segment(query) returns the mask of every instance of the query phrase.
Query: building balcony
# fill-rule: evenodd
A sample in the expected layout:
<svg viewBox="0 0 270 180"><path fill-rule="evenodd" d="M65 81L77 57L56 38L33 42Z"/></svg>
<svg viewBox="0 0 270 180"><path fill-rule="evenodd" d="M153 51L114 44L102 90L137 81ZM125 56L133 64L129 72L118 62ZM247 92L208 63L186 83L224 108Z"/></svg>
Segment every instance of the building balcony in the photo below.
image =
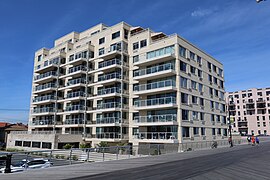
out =
<svg viewBox="0 0 270 180"><path fill-rule="evenodd" d="M254 104L254 103L253 99L252 101L247 101L246 104Z"/></svg>
<svg viewBox="0 0 270 180"><path fill-rule="evenodd" d="M135 66L144 65L148 65L156 63L163 62L169 60L173 58L175 58L175 52L173 48L168 48L170 49L162 49L160 52L156 52L155 54L148 53L139 55L139 57L133 61L133 63Z"/></svg>
<svg viewBox="0 0 270 180"><path fill-rule="evenodd" d="M118 65L120 66L121 64L121 60L116 58L115 59L107 60L108 61L99 62L98 66L98 70L102 70L101 69L103 70L109 68L111 68Z"/></svg>
<svg viewBox="0 0 270 180"><path fill-rule="evenodd" d="M77 78L79 79L73 79L68 81L66 87L68 87L76 85L85 85L86 83L86 79L82 78Z"/></svg>
<svg viewBox="0 0 270 180"><path fill-rule="evenodd" d="M96 126L102 127L119 126L119 123L121 123L121 121L119 117L105 117L101 118L97 118L96 121Z"/></svg>
<svg viewBox="0 0 270 180"><path fill-rule="evenodd" d="M42 108L34 108L32 112L32 115L41 115L54 114L55 112L55 108L51 107L44 107Z"/></svg>
<svg viewBox="0 0 270 180"><path fill-rule="evenodd" d="M134 117L133 123L138 126L154 126L173 125L177 125L177 114L166 114L162 115L156 115L140 116Z"/></svg>
<svg viewBox="0 0 270 180"><path fill-rule="evenodd" d="M115 55L123 53L121 52L126 53L127 51L128 50L123 50L122 46L121 48L121 43L116 43L118 44L115 44L108 48L104 49L104 52L99 54L99 58L106 59L106 60L109 59L113 59L111 58L115 57Z"/></svg>
<svg viewBox="0 0 270 180"><path fill-rule="evenodd" d="M85 92L81 91L76 91L78 92L73 92L67 93L67 96L66 94L65 100L66 100L69 99L67 100L80 99L86 97L86 96Z"/></svg>
<svg viewBox="0 0 270 180"><path fill-rule="evenodd" d="M143 100L139 100L134 102L134 108L138 110L151 109L166 108L173 107L177 107L176 100L176 98L174 97L166 97L162 98L159 98Z"/></svg>
<svg viewBox="0 0 270 180"><path fill-rule="evenodd" d="M133 75L133 79L136 80L146 79L148 80L160 78L168 76L171 76L176 74L175 70L175 66L171 63L167 63L167 64L160 65L145 69L142 69L134 71Z"/></svg>
<svg viewBox="0 0 270 180"><path fill-rule="evenodd" d="M163 92L173 90L177 90L176 85L176 84L175 80L164 80L166 81L162 81L151 83L138 85L134 86L133 91L135 95L144 94L149 94L156 93L161 91Z"/></svg>
<svg viewBox="0 0 270 180"><path fill-rule="evenodd" d="M96 136L97 139L114 139L112 140L116 139L120 139L121 138L120 133L116 132L108 132L106 133L97 133Z"/></svg>
<svg viewBox="0 0 270 180"><path fill-rule="evenodd" d="M140 133L136 133L133 135L133 139L138 141L141 142L145 142L162 143L174 143L178 142L177 137L177 132L138 132Z"/></svg>
<svg viewBox="0 0 270 180"><path fill-rule="evenodd" d="M117 72L114 73L102 75L98 77L98 82L100 82L112 79L121 79L121 74Z"/></svg>
<svg viewBox="0 0 270 180"><path fill-rule="evenodd" d="M70 118L72 119L67 119L64 121L64 125L80 125L84 124L84 122L83 118Z"/></svg>
<svg viewBox="0 0 270 180"><path fill-rule="evenodd" d="M46 102L51 102L56 100L56 96L54 95L47 95L43 96L39 96L34 98L32 102L34 103L32 104L46 103L44 102L48 103Z"/></svg>
<svg viewBox="0 0 270 180"><path fill-rule="evenodd" d="M66 112L76 111L81 112L81 111L85 111L85 106L83 105L69 105L71 106L67 106L65 109Z"/></svg>
<svg viewBox="0 0 270 180"><path fill-rule="evenodd" d="M34 88L34 92L37 93L48 91L56 90L57 86L56 83L46 83L48 84L39 85Z"/></svg>
<svg viewBox="0 0 270 180"><path fill-rule="evenodd" d="M35 73L45 72L47 70L52 69L56 67L58 67L58 65L60 62L60 58L54 58L54 59L47 61L43 62L45 63L37 66L35 66L34 70L35 68Z"/></svg>
<svg viewBox="0 0 270 180"><path fill-rule="evenodd" d="M117 94L121 93L121 91L120 87L111 87L113 88L99 89L97 95L98 96L102 96L106 95Z"/></svg>
<svg viewBox="0 0 270 180"><path fill-rule="evenodd" d="M45 127L49 126L47 127L54 125L54 120L52 119L46 119L44 120L36 120L31 123L31 126L40 126L44 127L45 125Z"/></svg>
<svg viewBox="0 0 270 180"><path fill-rule="evenodd" d="M117 108L121 108L121 103L117 102L108 102L110 103L105 103L97 104L97 109L106 109Z"/></svg>
<svg viewBox="0 0 270 180"><path fill-rule="evenodd" d="M83 65L79 65L79 66L72 67L69 69L67 74L60 77L61 78L72 77L77 75L86 74L87 68L87 67Z"/></svg>
<svg viewBox="0 0 270 180"><path fill-rule="evenodd" d="M52 71L48 72L35 76L34 81L34 83L36 83L51 81L51 79L56 79L57 77L57 72L55 71Z"/></svg>
<svg viewBox="0 0 270 180"><path fill-rule="evenodd" d="M75 65L80 64L82 62L87 62L87 57L78 57L76 58L72 57L74 58L69 58L67 63L65 64L70 64Z"/></svg>

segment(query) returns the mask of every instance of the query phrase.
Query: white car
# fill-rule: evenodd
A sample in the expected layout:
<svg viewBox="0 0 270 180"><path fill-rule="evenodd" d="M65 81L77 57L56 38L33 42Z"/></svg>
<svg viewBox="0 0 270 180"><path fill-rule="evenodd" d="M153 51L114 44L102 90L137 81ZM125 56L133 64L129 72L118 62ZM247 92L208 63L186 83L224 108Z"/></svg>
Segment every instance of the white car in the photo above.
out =
<svg viewBox="0 0 270 180"><path fill-rule="evenodd" d="M37 158L39 159L28 160L30 161L25 160L25 159L18 163L19 164L11 165L11 170L12 174L14 172L18 172L30 169L47 168L52 166L54 164L49 161L49 160L41 158ZM0 171L2 173L6 172L5 171L5 168L1 168Z"/></svg>

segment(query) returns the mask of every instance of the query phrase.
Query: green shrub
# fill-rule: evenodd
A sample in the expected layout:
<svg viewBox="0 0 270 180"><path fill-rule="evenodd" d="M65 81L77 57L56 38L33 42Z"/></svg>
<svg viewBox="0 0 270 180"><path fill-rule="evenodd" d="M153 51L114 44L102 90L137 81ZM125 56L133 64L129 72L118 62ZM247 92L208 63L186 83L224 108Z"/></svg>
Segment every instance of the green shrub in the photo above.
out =
<svg viewBox="0 0 270 180"><path fill-rule="evenodd" d="M91 148L91 144L87 144L83 143L84 144L80 144L80 148L82 149L87 148Z"/></svg>
<svg viewBox="0 0 270 180"><path fill-rule="evenodd" d="M63 148L66 149L71 149L73 146L69 144L65 144Z"/></svg>
<svg viewBox="0 0 270 180"><path fill-rule="evenodd" d="M75 155L73 155L72 159L76 161L77 159L78 161L78 157Z"/></svg>
<svg viewBox="0 0 270 180"><path fill-rule="evenodd" d="M109 146L107 142L102 141L96 146L101 147L108 147Z"/></svg>
<svg viewBox="0 0 270 180"><path fill-rule="evenodd" d="M9 148L7 148L6 151L11 152L20 152L25 151L23 149Z"/></svg>
<svg viewBox="0 0 270 180"><path fill-rule="evenodd" d="M65 159L65 156L64 155L60 155L61 160L62 159Z"/></svg>

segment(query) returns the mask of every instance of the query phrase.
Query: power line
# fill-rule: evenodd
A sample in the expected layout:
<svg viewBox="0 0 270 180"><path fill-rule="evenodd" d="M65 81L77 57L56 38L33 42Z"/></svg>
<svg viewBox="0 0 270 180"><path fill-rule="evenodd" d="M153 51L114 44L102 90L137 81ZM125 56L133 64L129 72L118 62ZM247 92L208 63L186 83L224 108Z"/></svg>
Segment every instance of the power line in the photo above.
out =
<svg viewBox="0 0 270 180"><path fill-rule="evenodd" d="M20 111L29 112L29 109L10 109L12 108L8 109L10 108L6 109L1 109L0 107L0 111Z"/></svg>

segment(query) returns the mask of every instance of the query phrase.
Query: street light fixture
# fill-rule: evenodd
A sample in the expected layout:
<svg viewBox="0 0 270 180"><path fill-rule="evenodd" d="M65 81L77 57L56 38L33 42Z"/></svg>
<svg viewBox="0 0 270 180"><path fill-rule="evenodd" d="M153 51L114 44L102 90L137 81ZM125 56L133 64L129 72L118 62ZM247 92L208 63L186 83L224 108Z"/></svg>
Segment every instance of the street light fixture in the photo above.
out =
<svg viewBox="0 0 270 180"><path fill-rule="evenodd" d="M229 108L230 104L234 103L233 102L233 97L230 97L229 95L228 100L229 98L228 105L228 109L229 117L228 118L229 130L230 138L229 136L230 140L230 147L233 147L232 134L232 127L231 124L232 126L230 116L231 115L230 110L230 106Z"/></svg>

